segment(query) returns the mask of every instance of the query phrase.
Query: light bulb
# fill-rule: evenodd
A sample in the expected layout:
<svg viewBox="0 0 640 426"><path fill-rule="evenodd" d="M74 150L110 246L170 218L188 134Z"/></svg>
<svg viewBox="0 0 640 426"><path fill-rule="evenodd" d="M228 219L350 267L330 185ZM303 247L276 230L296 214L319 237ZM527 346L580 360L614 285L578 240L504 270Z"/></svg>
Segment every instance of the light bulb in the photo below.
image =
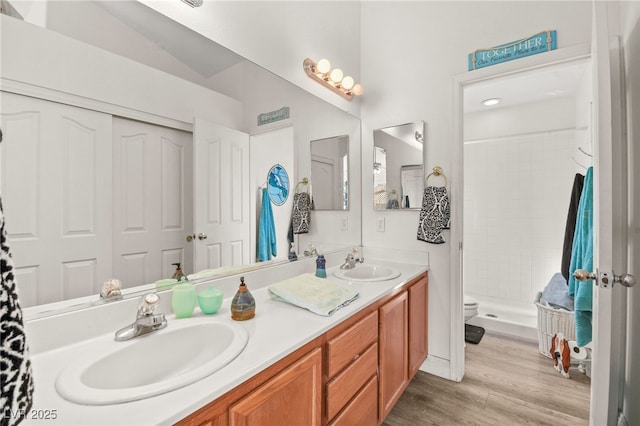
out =
<svg viewBox="0 0 640 426"><path fill-rule="evenodd" d="M337 68L332 71L331 72L330 77L332 81L336 83L340 83L343 78L343 71Z"/></svg>
<svg viewBox="0 0 640 426"><path fill-rule="evenodd" d="M316 65L316 67L317 71L323 74L325 74L330 71L331 65L328 59L320 59Z"/></svg>
<svg viewBox="0 0 640 426"><path fill-rule="evenodd" d="M362 85L358 83L354 85L352 91L354 95L358 96L362 94L364 89Z"/></svg>
<svg viewBox="0 0 640 426"><path fill-rule="evenodd" d="M347 76L342 79L342 87L347 90L348 90L352 89L354 85L354 81L352 77L348 76Z"/></svg>

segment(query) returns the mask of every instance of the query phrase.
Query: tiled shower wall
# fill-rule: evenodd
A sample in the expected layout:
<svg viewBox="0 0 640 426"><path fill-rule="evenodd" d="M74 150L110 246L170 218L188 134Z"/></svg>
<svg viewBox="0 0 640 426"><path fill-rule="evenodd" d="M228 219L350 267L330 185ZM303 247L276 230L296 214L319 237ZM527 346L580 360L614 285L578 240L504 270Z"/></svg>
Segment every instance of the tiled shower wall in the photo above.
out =
<svg viewBox="0 0 640 426"><path fill-rule="evenodd" d="M464 285L465 294L489 297L512 307L519 306L534 308L533 301L537 292L542 290L554 273L560 270L563 242L571 190L576 170L584 174L585 170L578 168L574 160L576 131L569 130L467 142L464 147Z"/></svg>

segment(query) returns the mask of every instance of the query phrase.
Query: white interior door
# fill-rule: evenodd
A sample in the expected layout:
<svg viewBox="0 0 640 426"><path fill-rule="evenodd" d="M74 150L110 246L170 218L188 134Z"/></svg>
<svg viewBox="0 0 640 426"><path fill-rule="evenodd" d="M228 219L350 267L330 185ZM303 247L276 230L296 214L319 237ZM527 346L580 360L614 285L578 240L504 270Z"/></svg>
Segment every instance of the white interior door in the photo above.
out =
<svg viewBox="0 0 640 426"><path fill-rule="evenodd" d="M114 195L113 210L114 235L113 246L114 275L122 280L124 287L141 285L163 278L170 278L175 270L173 263L181 263L184 271L190 274L193 270L193 249L186 240L186 235L192 232L193 211L192 184L192 135L183 131L122 118L113 117Z"/></svg>
<svg viewBox="0 0 640 426"><path fill-rule="evenodd" d="M626 307L627 289L618 284L608 285L603 275L608 274L610 283L614 274L623 275L627 269L627 185L626 146L623 134L624 121L622 104L620 47L618 41L610 41L607 23L607 2L594 2L592 51L594 79L594 229L595 238L594 251L594 271L598 277L598 283L594 286L593 315L593 352L590 423L594 425L617 424L624 397L624 379L627 312Z"/></svg>
<svg viewBox="0 0 640 426"><path fill-rule="evenodd" d="M194 122L194 225L195 271L220 267L246 264L250 262L250 228L249 153L249 135L208 121L197 117Z"/></svg>
<svg viewBox="0 0 640 426"><path fill-rule="evenodd" d="M311 164L311 176L312 182L322 182L322 184L313 186L313 197L316 209L337 209L341 208L341 200L335 200L336 189L335 176L335 164L331 159L315 155L312 155Z"/></svg>
<svg viewBox="0 0 640 426"><path fill-rule="evenodd" d="M16 275L23 307L47 303L99 293L103 281L111 276L111 163L111 119L110 115L25 96L2 92L1 116L4 139L1 145L1 188L9 239L16 267Z"/></svg>

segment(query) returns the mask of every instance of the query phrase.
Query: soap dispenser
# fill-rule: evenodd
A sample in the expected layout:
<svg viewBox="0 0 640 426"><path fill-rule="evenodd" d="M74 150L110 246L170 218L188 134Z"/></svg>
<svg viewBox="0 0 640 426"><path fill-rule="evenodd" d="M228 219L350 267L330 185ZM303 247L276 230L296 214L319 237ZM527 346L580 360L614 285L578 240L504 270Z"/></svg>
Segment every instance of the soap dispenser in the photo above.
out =
<svg viewBox="0 0 640 426"><path fill-rule="evenodd" d="M326 260L323 254L319 254L316 260L316 269L315 276L321 278L325 278L327 277L326 270Z"/></svg>
<svg viewBox="0 0 640 426"><path fill-rule="evenodd" d="M176 266L176 269L172 277L172 278L177 280L178 281L186 280L187 278L184 274L181 268L181 263L177 262L179 263L173 263L172 265Z"/></svg>
<svg viewBox="0 0 640 426"><path fill-rule="evenodd" d="M255 300L249 291L244 281L244 277L239 278L241 282L237 292L233 298L231 304L231 319L240 321L250 319L255 316Z"/></svg>

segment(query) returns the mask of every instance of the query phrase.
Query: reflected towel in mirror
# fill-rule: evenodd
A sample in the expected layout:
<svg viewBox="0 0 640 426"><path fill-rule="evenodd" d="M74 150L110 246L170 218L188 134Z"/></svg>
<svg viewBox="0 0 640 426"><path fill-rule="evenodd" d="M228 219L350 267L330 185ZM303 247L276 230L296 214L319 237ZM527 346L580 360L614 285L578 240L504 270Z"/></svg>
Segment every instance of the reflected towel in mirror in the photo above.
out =
<svg viewBox="0 0 640 426"><path fill-rule="evenodd" d="M308 233L311 219L310 213L311 209L311 200L309 195L307 192L295 193L293 199L292 221L293 233L297 234Z"/></svg>
<svg viewBox="0 0 640 426"><path fill-rule="evenodd" d="M426 186L424 190L422 207L420 212L418 229L417 234L417 239L426 242L436 244L440 244L444 243L444 238L442 232L443 229L449 229L450 225L450 208L448 194L445 187Z"/></svg>
<svg viewBox="0 0 640 426"><path fill-rule="evenodd" d="M277 255L277 248L275 227L271 203L267 188L262 188L262 207L258 227L258 234L257 261L266 261Z"/></svg>

